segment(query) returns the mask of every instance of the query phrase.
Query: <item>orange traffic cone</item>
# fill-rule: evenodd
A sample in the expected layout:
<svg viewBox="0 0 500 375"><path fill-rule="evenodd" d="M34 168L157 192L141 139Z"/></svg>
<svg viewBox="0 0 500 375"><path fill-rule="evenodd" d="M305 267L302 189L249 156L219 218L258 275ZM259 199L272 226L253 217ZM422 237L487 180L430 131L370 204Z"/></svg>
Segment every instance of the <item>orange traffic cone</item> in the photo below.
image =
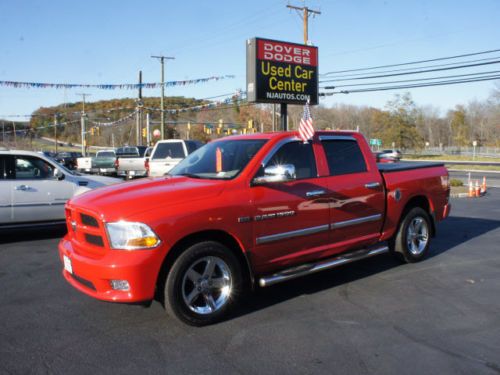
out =
<svg viewBox="0 0 500 375"><path fill-rule="evenodd" d="M480 187L479 182L480 181L476 180L475 187L475 195L476 197L480 197L481 195L481 191Z"/></svg>
<svg viewBox="0 0 500 375"><path fill-rule="evenodd" d="M473 182L471 181L469 181L469 188L468 197L474 197L475 195L475 191L473 186Z"/></svg>
<svg viewBox="0 0 500 375"><path fill-rule="evenodd" d="M486 181L486 177L484 176L483 175L483 180L481 188L481 193L484 194L486 193L487 189Z"/></svg>

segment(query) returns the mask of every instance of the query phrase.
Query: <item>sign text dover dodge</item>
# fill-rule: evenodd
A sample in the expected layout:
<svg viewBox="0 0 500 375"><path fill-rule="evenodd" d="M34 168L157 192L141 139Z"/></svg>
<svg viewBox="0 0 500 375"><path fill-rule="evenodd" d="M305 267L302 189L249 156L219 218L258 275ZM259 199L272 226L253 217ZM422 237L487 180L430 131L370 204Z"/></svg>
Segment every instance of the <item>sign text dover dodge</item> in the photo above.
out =
<svg viewBox="0 0 500 375"><path fill-rule="evenodd" d="M264 39L254 38L247 41L247 89L248 101L253 102L303 104L309 100L310 104L318 104L318 47Z"/></svg>

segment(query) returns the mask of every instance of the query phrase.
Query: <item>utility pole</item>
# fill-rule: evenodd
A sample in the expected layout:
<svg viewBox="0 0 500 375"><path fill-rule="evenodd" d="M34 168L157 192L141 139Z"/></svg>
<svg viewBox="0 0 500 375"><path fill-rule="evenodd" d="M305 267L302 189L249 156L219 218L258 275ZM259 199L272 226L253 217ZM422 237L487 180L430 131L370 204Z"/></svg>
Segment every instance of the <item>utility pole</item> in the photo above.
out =
<svg viewBox="0 0 500 375"><path fill-rule="evenodd" d="M79 93L75 95L78 95L82 97L82 103L81 124L81 147L82 155L86 157L86 123L85 102L85 98L91 94L83 93Z"/></svg>
<svg viewBox="0 0 500 375"><path fill-rule="evenodd" d="M17 139L16 130L16 126L14 121L12 121L13 130L14 138L14 144L17 149Z"/></svg>
<svg viewBox="0 0 500 375"><path fill-rule="evenodd" d="M161 138L163 141L164 137L165 118L164 115L164 97L165 93L164 70L164 59L171 60L175 59L175 57L169 57L161 55L159 56L150 56L153 58L159 59L161 64Z"/></svg>
<svg viewBox="0 0 500 375"><path fill-rule="evenodd" d="M316 10L310 9L307 7L299 7L291 5L287 5L287 8L295 10L302 13L301 18L302 16L303 22L303 30L304 44L308 44L309 39L308 38L308 20L311 13L314 17L317 14L321 14L321 12ZM288 130L287 107L287 103L283 103L281 106L281 126L284 131Z"/></svg>
<svg viewBox="0 0 500 375"><path fill-rule="evenodd" d="M54 127L55 145L55 152L57 155L58 151L58 142L57 135L58 117L58 113L55 113L54 116Z"/></svg>
<svg viewBox="0 0 500 375"><path fill-rule="evenodd" d="M136 104L137 104L136 111L136 145L142 145L142 109L143 105L142 100L142 71L139 71L139 81L138 98Z"/></svg>
<svg viewBox="0 0 500 375"><path fill-rule="evenodd" d="M148 111L146 114L146 129L147 133L146 134L146 138L147 146L149 146L151 145L150 128L150 114Z"/></svg>
<svg viewBox="0 0 500 375"><path fill-rule="evenodd" d="M287 9L288 8L303 12L301 16L303 20L303 22L304 44L308 44L309 39L308 38L308 20L310 15L312 14L313 16L322 14L321 13L321 12L316 10L310 9L307 7L300 7L289 5L287 5Z"/></svg>

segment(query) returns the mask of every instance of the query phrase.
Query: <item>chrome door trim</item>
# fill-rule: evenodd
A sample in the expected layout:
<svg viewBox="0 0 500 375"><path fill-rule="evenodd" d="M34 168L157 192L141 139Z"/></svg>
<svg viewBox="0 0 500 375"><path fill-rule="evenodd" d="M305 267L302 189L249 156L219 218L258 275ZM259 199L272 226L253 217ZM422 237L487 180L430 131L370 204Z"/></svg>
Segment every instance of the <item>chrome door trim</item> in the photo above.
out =
<svg viewBox="0 0 500 375"><path fill-rule="evenodd" d="M336 229L343 228L349 226L356 225L368 222L377 221L381 219L383 215L379 214L375 214L375 215L368 216L349 220L332 223L331 224L331 228L329 229Z"/></svg>
<svg viewBox="0 0 500 375"><path fill-rule="evenodd" d="M324 190L313 190L315 191L310 191L306 192L306 197L315 197L320 196L325 194L327 192Z"/></svg>
<svg viewBox="0 0 500 375"><path fill-rule="evenodd" d="M322 136L319 136L319 140L322 141L337 140L341 140L356 141L356 139L352 136L331 136L326 135Z"/></svg>
<svg viewBox="0 0 500 375"><path fill-rule="evenodd" d="M376 189L380 187L382 185L378 182L372 182L365 184L365 188L372 189Z"/></svg>
<svg viewBox="0 0 500 375"><path fill-rule="evenodd" d="M18 204L13 204L9 206L12 207L14 208L17 207L38 207L42 206L47 207L59 205L65 205L66 202L52 202L50 203L30 203L22 204L24 203Z"/></svg>
<svg viewBox="0 0 500 375"><path fill-rule="evenodd" d="M256 244L258 245L280 240L286 239L313 234L330 230L330 225L326 224L323 225L307 228L286 232L266 236L258 237L256 240Z"/></svg>

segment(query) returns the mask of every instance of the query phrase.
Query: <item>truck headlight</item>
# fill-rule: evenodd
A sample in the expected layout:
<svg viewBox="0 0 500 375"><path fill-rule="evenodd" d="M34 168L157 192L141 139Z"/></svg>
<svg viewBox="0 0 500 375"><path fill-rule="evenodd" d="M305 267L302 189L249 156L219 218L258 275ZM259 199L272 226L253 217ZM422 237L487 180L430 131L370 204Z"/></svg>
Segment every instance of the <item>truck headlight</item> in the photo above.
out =
<svg viewBox="0 0 500 375"><path fill-rule="evenodd" d="M116 249L132 250L154 248L160 244L160 240L150 227L143 223L133 222L122 221L118 222L106 223L107 233L111 248Z"/></svg>

